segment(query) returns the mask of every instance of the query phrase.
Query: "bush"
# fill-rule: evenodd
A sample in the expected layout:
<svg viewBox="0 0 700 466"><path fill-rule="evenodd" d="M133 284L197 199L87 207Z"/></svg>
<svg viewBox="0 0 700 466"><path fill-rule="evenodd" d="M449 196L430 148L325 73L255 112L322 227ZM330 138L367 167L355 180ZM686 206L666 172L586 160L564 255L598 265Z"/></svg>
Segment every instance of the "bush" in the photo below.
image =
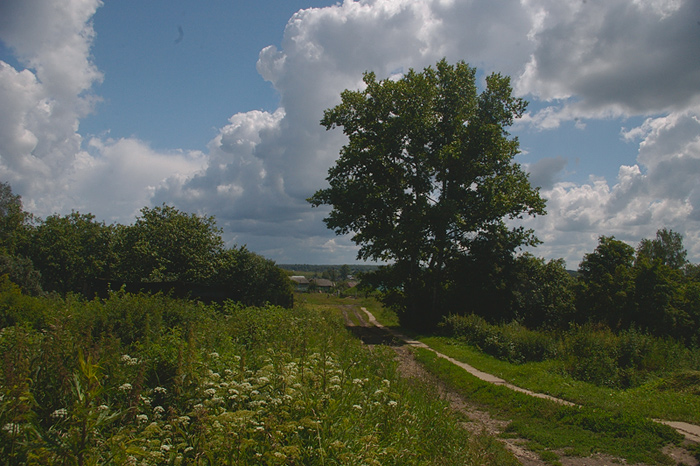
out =
<svg viewBox="0 0 700 466"><path fill-rule="evenodd" d="M505 360L516 363L522 363L532 361L541 361L555 357L557 353L557 343L553 334L529 330L517 322L512 322L506 325L491 325L483 318L474 314L464 316L460 315L451 315L445 318L441 325L441 329L448 334L477 347L486 353Z"/></svg>

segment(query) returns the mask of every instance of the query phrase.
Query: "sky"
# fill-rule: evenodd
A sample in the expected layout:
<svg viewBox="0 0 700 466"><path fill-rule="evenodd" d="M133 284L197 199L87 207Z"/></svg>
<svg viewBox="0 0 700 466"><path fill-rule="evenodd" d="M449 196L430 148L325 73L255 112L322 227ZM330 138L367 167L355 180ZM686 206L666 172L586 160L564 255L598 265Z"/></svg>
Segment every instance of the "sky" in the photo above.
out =
<svg viewBox="0 0 700 466"><path fill-rule="evenodd" d="M547 215L522 221L542 242L532 253L546 259L563 258L571 270L596 246L601 235L613 236L634 246L663 227L682 233L690 261L700 263L700 0L367 0L338 2L323 0L1 0L0 5L0 179L21 195L25 209L42 218L52 214L91 213L106 223L132 224L142 208L169 204L185 212L215 216L228 246L243 246L279 263L355 264L357 249L347 236L337 236L322 223L329 208L312 209L306 198L327 185L325 179L345 140L340 129L326 131L319 123L325 109L338 105L342 89L360 89L363 71L372 70L381 79L433 65L443 57L452 63L462 60L477 68L480 80L493 71L510 76L515 93L530 102L527 113L508 130L519 139L522 153L515 158L547 201Z"/></svg>

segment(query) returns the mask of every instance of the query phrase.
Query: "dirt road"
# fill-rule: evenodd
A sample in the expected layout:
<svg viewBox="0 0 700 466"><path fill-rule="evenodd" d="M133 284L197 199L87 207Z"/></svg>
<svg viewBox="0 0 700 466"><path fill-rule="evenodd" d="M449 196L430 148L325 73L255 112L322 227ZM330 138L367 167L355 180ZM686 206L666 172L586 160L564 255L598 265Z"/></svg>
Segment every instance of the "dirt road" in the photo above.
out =
<svg viewBox="0 0 700 466"><path fill-rule="evenodd" d="M503 438L499 436L508 425L508 421L496 419L461 395L448 387L441 381L428 372L422 365L415 361L410 347L422 347L435 352L438 356L446 359L484 381L496 384L534 396L569 405L575 405L568 401L556 398L546 394L536 393L511 384L500 378L482 371L435 351L423 343L412 339L380 324L366 308L352 305L341 306L346 327L367 345L384 345L392 347L396 352L401 374L405 377L416 378L434 386L441 397L448 401L452 409L465 415L471 422L464 424L465 429L475 433L486 432L504 444L507 449L525 466L542 466L550 464L540 459L538 455L524 447L526 440L521 438ZM614 464L625 464L624 459L603 455L596 455L584 458L560 455L560 462L565 466L604 466ZM683 448L668 445L665 451L676 463L691 466L698 466L700 463ZM700 427L684 423L673 423L660 420L681 432L689 441L700 442Z"/></svg>

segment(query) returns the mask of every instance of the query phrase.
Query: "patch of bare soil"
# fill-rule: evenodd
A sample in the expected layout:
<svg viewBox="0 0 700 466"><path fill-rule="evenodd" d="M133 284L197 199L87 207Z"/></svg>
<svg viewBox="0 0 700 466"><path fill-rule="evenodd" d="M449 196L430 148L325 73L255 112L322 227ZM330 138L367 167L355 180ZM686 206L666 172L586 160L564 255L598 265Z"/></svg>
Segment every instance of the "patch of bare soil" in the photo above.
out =
<svg viewBox="0 0 700 466"><path fill-rule="evenodd" d="M348 329L366 344L391 346L396 353L400 374L406 378L412 378L435 388L435 392L449 403L452 410L465 416L470 421L463 424L464 429L475 434L486 433L497 439L525 466L542 466L551 464L544 461L534 452L525 448L526 440L522 438L500 437L510 422L493 418L489 413L450 388L416 361L410 347L384 329L375 326L368 322L363 313L358 311L356 306L348 305L341 308ZM627 464L624 459L603 455L594 455L590 457L575 457L562 455L560 451L560 463L565 466L603 466ZM699 466L698 461L683 448L669 444L663 452L673 459L676 465ZM350 316L350 312L354 315L359 325L354 323ZM653 466L638 464L634 466Z"/></svg>

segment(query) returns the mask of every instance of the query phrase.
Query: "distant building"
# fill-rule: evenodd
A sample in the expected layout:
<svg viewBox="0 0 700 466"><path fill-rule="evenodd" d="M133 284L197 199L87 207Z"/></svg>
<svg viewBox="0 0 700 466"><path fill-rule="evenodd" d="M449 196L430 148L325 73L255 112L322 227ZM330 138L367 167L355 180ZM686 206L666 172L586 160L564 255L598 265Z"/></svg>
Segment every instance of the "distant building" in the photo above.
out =
<svg viewBox="0 0 700 466"><path fill-rule="evenodd" d="M290 279L293 283L294 285L295 291L299 292L303 292L308 291L308 290L310 283L309 281L306 277L302 276L291 276Z"/></svg>
<svg viewBox="0 0 700 466"><path fill-rule="evenodd" d="M314 278L309 281L316 287L319 292L331 292L335 284L331 281L327 279L319 278Z"/></svg>

